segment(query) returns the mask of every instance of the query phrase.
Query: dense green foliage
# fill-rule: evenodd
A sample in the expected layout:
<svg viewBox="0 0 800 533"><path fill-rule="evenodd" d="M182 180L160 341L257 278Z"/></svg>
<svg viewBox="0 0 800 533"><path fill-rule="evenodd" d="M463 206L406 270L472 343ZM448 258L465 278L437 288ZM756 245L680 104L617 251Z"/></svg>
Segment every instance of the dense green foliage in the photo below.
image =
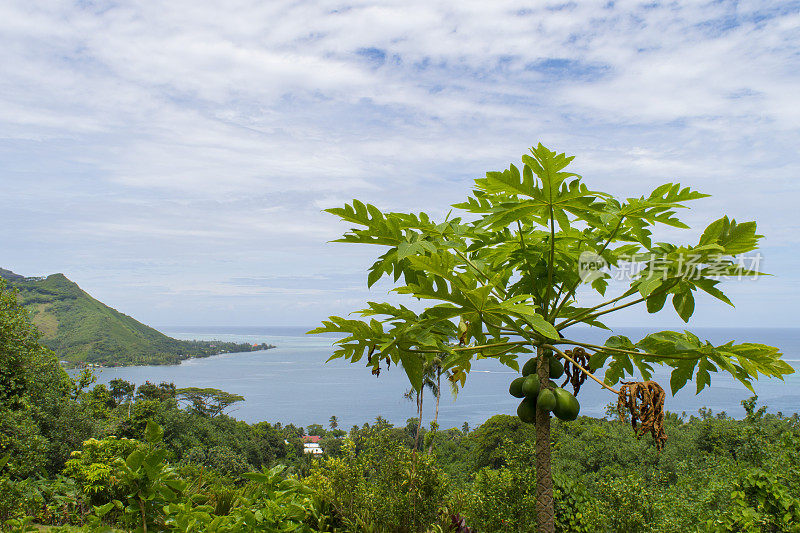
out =
<svg viewBox="0 0 800 533"><path fill-rule="evenodd" d="M85 438L90 434L89 425L83 415L75 411L73 403L62 401L72 395L75 386L66 373L59 365L53 353L38 344L36 328L31 325L25 312L18 304L15 293L5 287L4 281L0 278L0 457L8 453L11 459L5 466L6 471L17 476L28 476L57 464Z"/></svg>
<svg viewBox="0 0 800 533"><path fill-rule="evenodd" d="M468 531L529 531L535 522L535 471L528 460L536 438L534 428L507 414L494 416L479 427L418 432L416 418L397 428L382 419L344 432L332 416L329 430L318 424L303 428L266 423L248 424L195 405L170 383L92 385L90 374L72 381L57 363L54 354L36 343L36 332L10 290L0 291L0 354L3 366L4 396L0 406L0 523L21 532L33 522L101 531L105 524L121 530L178 531ZM770 415L752 399L743 403L748 415L741 421L705 410L687 420L668 414L669 445L660 453L652 440L631 438L628 420L580 418L571 422L554 421L552 431L555 520L557 531L675 532L696 531L795 531L800 529L800 473L795 461L800 451L800 416ZM304 456L300 437L306 433L320 436L324 457ZM222 391L197 389L187 391L212 400Z"/></svg>
<svg viewBox="0 0 800 533"><path fill-rule="evenodd" d="M313 458L298 453L296 435L303 433L303 428L242 424L222 415L208 419L178 408L167 398L153 413L164 425L144 422L137 439L110 436L88 439L74 452L60 472L51 476L18 478L1 471L6 494L5 516L21 518L24 513L44 523L98 524L100 520L120 528L135 528L142 515L138 494L148 497L142 504L150 531L206 531L217 517L232 532L258 510L264 524L287 519L303 531L449 531L448 526L459 518L477 531L529 532L535 522L534 490L535 474L527 457L536 441L532 430L515 417L499 414L471 432L456 429L424 433L424 441L435 440L432 454L413 450L416 420L397 428L381 419L346 432L315 427L308 432L321 434L326 456ZM800 473L794 461L800 450L800 418L768 415L751 401L744 421L705 411L689 419L668 416L669 446L659 453L651 441L631 439L627 421L581 418L573 422L554 422L553 432L556 523L558 531L673 532L702 531L794 531L800 528ZM265 458L248 454L247 446L228 450L228 455L207 463L192 454L179 454L183 446L179 432L202 422L228 421L213 435L229 442L271 433L272 439L259 440L254 448L269 447L276 453ZM195 451L218 448L213 439L195 446ZM151 407L160 400L139 400L134 402ZM241 468L229 468L233 457Z"/></svg>
<svg viewBox="0 0 800 533"><path fill-rule="evenodd" d="M72 381L59 366L52 352L36 344L36 333L11 291L0 291L0 353L4 370L4 396L0 406L0 522L13 531L25 531L32 522L101 531L109 525L117 530L156 531L388 531L405 532L484 531L530 531L536 517L534 494L535 472L528 459L535 442L535 430L515 417L497 414L472 432L468 428L418 432L417 419L397 428L382 419L344 432L332 416L329 431L318 424L303 428L266 423L248 424L195 405L170 383L92 385L90 374ZM800 450L800 418L770 415L752 399L743 403L748 415L741 421L705 410L687 420L668 414L669 445L660 454L651 440L631 438L628 420L579 418L572 422L554 422L552 434L556 529L562 531L671 532L700 531L797 531L800 527L800 472L795 463ZM319 435L326 455L317 458L302 453L301 435ZM213 401L223 391L196 389L187 392Z"/></svg>
<svg viewBox="0 0 800 533"><path fill-rule="evenodd" d="M279 527L307 531L466 531L464 524L478 531L529 531L535 519L534 493L535 471L528 458L535 443L535 430L515 417L498 414L473 431L467 428L418 432L417 419L397 428L382 419L344 432L332 416L329 431L319 424L303 428L266 423L248 424L195 405L185 393L213 401L222 391L177 389L171 384L144 383L137 387L124 381L92 386L86 375L73 382L58 365L54 354L36 343L36 332L11 291L0 290L0 352L4 395L0 407L0 521L21 532L27 523L71 524L95 531L103 522L121 530L139 527L143 518L152 531L254 531ZM742 421L705 410L687 420L668 415L669 445L659 454L653 441L632 439L627 421L580 418L572 422L554 422L552 434L555 519L558 531L760 531L792 531L800 529L800 472L795 463L800 450L800 418L770 415L752 399L744 403L747 415ZM303 455L301 435L320 435L324 457Z"/></svg>
<svg viewBox="0 0 800 533"><path fill-rule="evenodd" d="M380 525L386 528L388 524L395 531L424 531L439 520L439 514L445 501L448 485L444 472L433 455L417 456L408 445L412 442L410 432L397 431L384 421L378 421L377 425L353 430L338 449L331 450L330 456L313 466L306 481L331 508L341 527L348 531L367 531Z"/></svg>
<svg viewBox="0 0 800 533"><path fill-rule="evenodd" d="M143 531L194 531L237 532L312 531L306 521L311 521L314 514L313 491L295 479L283 477L284 466L242 474L242 483L236 488L226 487L223 483L203 481L203 472L182 471L166 462L168 451L162 444L164 429L154 422L147 422L144 434L144 442L108 437L102 440L90 439L67 463L64 472L78 483L82 496L98 503L82 520L93 530L102 530L107 523L130 530Z"/></svg>
<svg viewBox="0 0 800 533"><path fill-rule="evenodd" d="M44 278L26 278L0 268L0 277L5 278L8 285L17 290L20 303L28 310L34 323L42 334L41 343L56 352L61 360L71 363L94 363L108 366L137 364L141 365L176 364L189 357L203 357L226 352L242 352L272 347L268 345L253 346L249 344L215 341L188 341L171 338L96 300L62 274L54 274Z"/></svg>

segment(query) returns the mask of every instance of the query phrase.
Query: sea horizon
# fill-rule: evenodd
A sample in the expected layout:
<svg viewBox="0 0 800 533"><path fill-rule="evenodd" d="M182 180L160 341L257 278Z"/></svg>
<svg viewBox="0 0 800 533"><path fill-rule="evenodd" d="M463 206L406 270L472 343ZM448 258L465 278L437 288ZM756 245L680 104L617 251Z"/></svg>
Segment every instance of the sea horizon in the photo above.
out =
<svg viewBox="0 0 800 533"><path fill-rule="evenodd" d="M276 348L264 351L222 354L205 358L188 359L179 365L112 367L97 371L98 383L108 383L111 379L122 378L140 385L143 381L173 382L179 387L197 386L217 388L244 396L245 400L228 412L232 417L252 423L263 421L301 426L315 423L327 425L330 416L336 415L342 428L371 423L379 416L399 426L416 415L414 404L402 396L410 388L404 370L393 366L376 378L363 363L353 364L339 359L326 363L332 352L333 336L305 335L305 326L180 326L161 329L165 334L181 339L214 340L274 344ZM518 400L508 395L508 384L518 373L492 359L475 360L465 386L455 399L447 389L441 396L439 423L440 428L461 427L465 421L474 428L496 414L514 414ZM725 374L712 374L712 386L695 396L695 386L690 382L673 398L669 392L669 375L657 368L653 378L668 391L666 410L687 416L696 415L701 407L738 418L745 416L740 402L754 394ZM789 364L800 370L800 328L691 328L695 333L714 342L730 340L760 342L778 346ZM754 384L760 405L767 405L769 412L789 415L800 411L800 373L788 375L785 381L763 379ZM580 393L581 415L603 418L609 403L616 402L616 397L587 381ZM655 331L651 328L628 327L609 332L595 328L573 329L589 341L599 341L604 335L625 334L638 341L637 333ZM425 397L423 422L426 426L433 418L435 398L428 393Z"/></svg>

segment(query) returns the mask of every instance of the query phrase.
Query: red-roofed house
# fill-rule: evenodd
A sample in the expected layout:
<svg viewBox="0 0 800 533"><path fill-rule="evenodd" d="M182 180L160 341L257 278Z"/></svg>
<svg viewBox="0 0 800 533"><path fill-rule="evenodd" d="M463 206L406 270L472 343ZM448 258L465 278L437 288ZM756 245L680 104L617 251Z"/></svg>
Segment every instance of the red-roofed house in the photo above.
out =
<svg viewBox="0 0 800 533"><path fill-rule="evenodd" d="M320 438L319 436L303 436L302 439L305 454L322 454L323 451L319 444Z"/></svg>

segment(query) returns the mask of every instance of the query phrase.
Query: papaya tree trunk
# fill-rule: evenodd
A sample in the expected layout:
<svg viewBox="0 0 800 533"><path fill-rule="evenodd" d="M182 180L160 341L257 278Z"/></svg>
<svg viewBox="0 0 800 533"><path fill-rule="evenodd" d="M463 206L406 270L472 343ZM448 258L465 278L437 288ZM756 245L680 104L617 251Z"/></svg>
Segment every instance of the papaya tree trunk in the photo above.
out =
<svg viewBox="0 0 800 533"><path fill-rule="evenodd" d="M551 463L550 413L537 408L535 421L536 427L535 458L537 483L536 488L536 517L538 533L554 533L555 529L553 491ZM543 387L549 387L549 365L543 350L540 346L537 350L538 359L537 368L537 374Z"/></svg>

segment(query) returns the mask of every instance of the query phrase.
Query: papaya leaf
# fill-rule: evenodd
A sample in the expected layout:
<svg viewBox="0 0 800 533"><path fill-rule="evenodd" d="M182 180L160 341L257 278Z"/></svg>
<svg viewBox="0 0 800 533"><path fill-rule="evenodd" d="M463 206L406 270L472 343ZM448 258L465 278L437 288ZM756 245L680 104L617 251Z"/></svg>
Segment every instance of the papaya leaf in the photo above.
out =
<svg viewBox="0 0 800 533"><path fill-rule="evenodd" d="M674 394L693 376L695 367L699 367L698 392L710 384L710 372L718 370L726 371L752 391L752 380L757 379L759 374L782 379L784 375L793 373L794 369L787 363L781 359L782 355L778 348L761 344L749 343L735 344L731 342L716 347L708 341L703 342L695 335L688 331L682 333L670 331L661 331L647 336L636 344L638 348L661 357L652 360L672 367L671 386Z"/></svg>
<svg viewBox="0 0 800 533"><path fill-rule="evenodd" d="M483 191L494 193L504 193L514 195L529 196L533 193L535 186L530 169L521 175L517 167L512 164L508 169L501 172L486 172L486 178L476 179L476 183Z"/></svg>
<svg viewBox="0 0 800 533"><path fill-rule="evenodd" d="M604 380L605 383L613 386L627 375L633 375L634 369L630 356L626 354L613 353L611 356L612 361L607 366L605 371Z"/></svg>
<svg viewBox="0 0 800 533"><path fill-rule="evenodd" d="M606 347L626 350L633 351L638 351L636 346L628 337L620 335L614 335L616 336L609 337L604 344Z"/></svg>
<svg viewBox="0 0 800 533"><path fill-rule="evenodd" d="M401 352L400 359L402 366L406 373L410 383L415 390L419 391L422 389L423 373L423 360L418 354L403 352Z"/></svg>
<svg viewBox="0 0 800 533"><path fill-rule="evenodd" d="M591 282L591 287L597 291L601 296L605 294L609 283L607 278L610 277L608 274L602 276L595 279Z"/></svg>
<svg viewBox="0 0 800 533"><path fill-rule="evenodd" d="M612 356L611 352L605 351L598 351L591 355L589 362L589 366L594 369L600 369L604 367L607 360Z"/></svg>
<svg viewBox="0 0 800 533"><path fill-rule="evenodd" d="M524 320L539 334L548 339L558 339L560 336L557 330L539 314L534 311L531 307L523 304L517 304L505 302L499 308L514 316L518 316Z"/></svg>
<svg viewBox="0 0 800 533"><path fill-rule="evenodd" d="M642 379L646 381L651 379L652 375L653 369L652 365L647 362L643 359L633 355L629 357L633 363L636 367L642 377Z"/></svg>
<svg viewBox="0 0 800 533"><path fill-rule="evenodd" d="M654 314L662 309L666 301L668 295L668 291L663 291L651 297L646 299L646 306L648 313Z"/></svg>
<svg viewBox="0 0 800 533"><path fill-rule="evenodd" d="M716 286L719 282L719 280L714 280L704 278L700 279L691 280L694 285L710 295L726 303L732 307L735 307L728 297L720 290Z"/></svg>
<svg viewBox="0 0 800 533"><path fill-rule="evenodd" d="M756 222L750 222L738 223L726 216L711 223L705 230L700 239L700 244L716 244L721 245L727 255L736 255L757 249L759 239L764 237L756 234Z"/></svg>
<svg viewBox="0 0 800 533"><path fill-rule="evenodd" d="M682 360L676 363L670 377L670 386L672 394L674 395L685 385L687 381L691 379L693 375L695 367L697 364L697 359L692 359L688 360Z"/></svg>
<svg viewBox="0 0 800 533"><path fill-rule="evenodd" d="M634 375L634 366L645 380L652 376L652 365L642 357L636 354L620 353L612 350L624 350L630 352L638 352L638 349L629 338L621 335L615 335L607 339L604 345L608 350L599 351L590 356L589 364L594 370L606 367L605 376L605 382L610 385L615 384L625 377ZM606 361L610 358L612 362L606 365Z"/></svg>
<svg viewBox="0 0 800 533"><path fill-rule="evenodd" d="M709 372L717 372L716 367L706 358L704 358L699 360L696 377L696 385L697 389L695 393L699 394L705 387L710 386L711 380Z"/></svg>
<svg viewBox="0 0 800 533"><path fill-rule="evenodd" d="M686 291L674 295L672 300L673 306L680 317L684 322L688 322L694 311L695 305L695 301L691 291Z"/></svg>
<svg viewBox="0 0 800 533"><path fill-rule="evenodd" d="M663 284L666 281L661 277L657 276L653 276L639 280L633 283L643 298L646 298Z"/></svg>

